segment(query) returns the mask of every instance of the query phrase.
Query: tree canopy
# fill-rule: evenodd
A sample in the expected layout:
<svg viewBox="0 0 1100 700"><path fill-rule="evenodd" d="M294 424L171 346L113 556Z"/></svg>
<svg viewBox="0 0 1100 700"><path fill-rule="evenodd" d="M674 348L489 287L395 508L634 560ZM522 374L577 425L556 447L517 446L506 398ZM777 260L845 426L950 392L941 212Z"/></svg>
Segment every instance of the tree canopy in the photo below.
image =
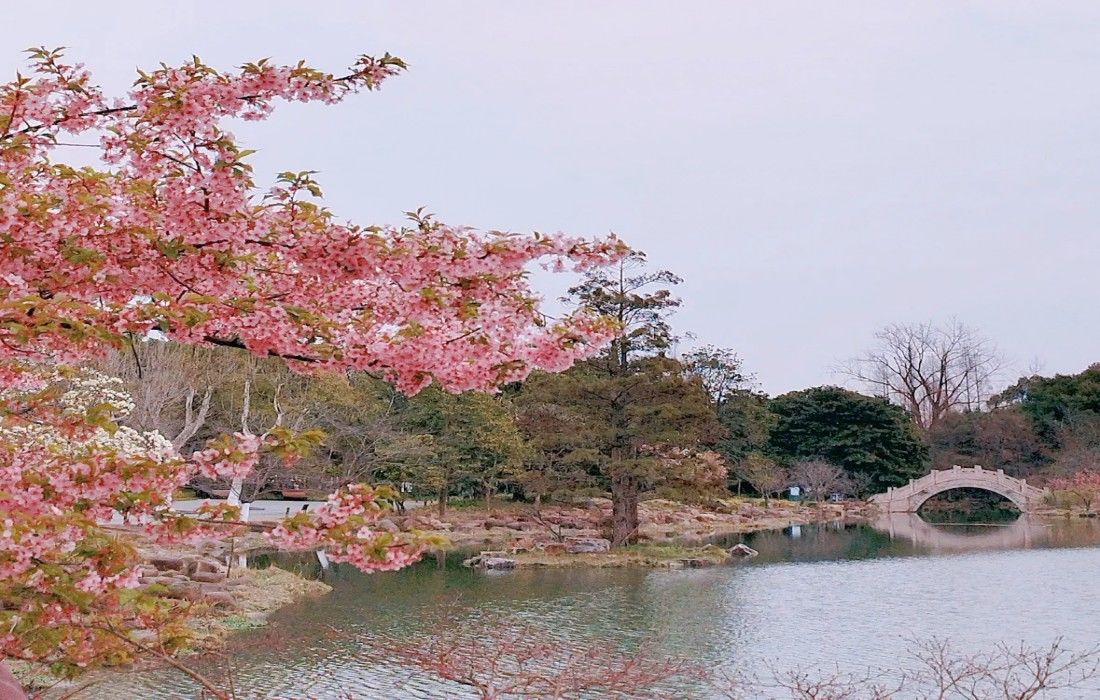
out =
<svg viewBox="0 0 1100 700"><path fill-rule="evenodd" d="M1059 445L1059 431L1072 427L1075 422L1088 421L1100 418L1100 362L1077 374L1048 377L1034 376L1023 378L990 400L995 404L1015 404L1034 421L1037 430L1044 441L1051 445Z"/></svg>
<svg viewBox="0 0 1100 700"><path fill-rule="evenodd" d="M770 433L768 449L773 456L785 462L820 459L843 468L851 477L867 479L871 487L879 490L904 484L908 479L922 474L927 461L927 450L918 437L915 426L903 409L882 399L831 386L823 386L787 393L770 401L769 410L776 415L776 424Z"/></svg>

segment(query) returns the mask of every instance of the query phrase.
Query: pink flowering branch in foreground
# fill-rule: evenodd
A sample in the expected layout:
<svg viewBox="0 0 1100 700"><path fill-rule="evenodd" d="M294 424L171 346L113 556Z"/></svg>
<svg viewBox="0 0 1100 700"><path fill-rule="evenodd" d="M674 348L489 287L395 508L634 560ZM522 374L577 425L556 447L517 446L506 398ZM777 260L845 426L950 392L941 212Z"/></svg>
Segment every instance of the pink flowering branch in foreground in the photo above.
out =
<svg viewBox="0 0 1100 700"><path fill-rule="evenodd" d="M336 218L321 202L322 191L312 172L283 171L267 189L257 186L248 157L226 126L230 121L267 118L279 101L337 103L358 92L375 90L406 67L399 58L361 56L344 74L330 74L301 63L284 67L262 60L225 73L195 60L140 73L128 95L106 96L83 66L66 62L59 51L31 50L31 71L0 87L0 656L50 662L61 673L127 657L133 646L129 631L156 632L160 649L172 649L185 634L172 603L136 590L135 552L99 524L118 513L160 538L202 534L237 519L233 508L220 508L191 519L170 511L171 493L197 474L221 478L244 477L265 453L290 458L308 446L308 438L285 431L225 437L190 456L178 454L161 439L134 434L119 423L126 411L115 398L73 401L82 380L89 396L113 395L104 380L79 378L81 363L157 333L179 343L233 347L258 355L283 357L299 371L367 371L411 394L434 382L451 391L487 389L526 377L533 369L562 370L599 349L617 332L613 322L580 311L554 321L542 314L527 273L533 263L557 270L584 270L613 263L628 252L619 240L472 230L414 212L405 226L352 224ZM274 541L293 548L324 548L332 557L370 571L398 568L417 558L427 542L415 534L382 532L374 526L389 497L366 486L350 486L317 513L297 515L274 533ZM93 166L66 163L71 144L90 146L101 156Z"/></svg>

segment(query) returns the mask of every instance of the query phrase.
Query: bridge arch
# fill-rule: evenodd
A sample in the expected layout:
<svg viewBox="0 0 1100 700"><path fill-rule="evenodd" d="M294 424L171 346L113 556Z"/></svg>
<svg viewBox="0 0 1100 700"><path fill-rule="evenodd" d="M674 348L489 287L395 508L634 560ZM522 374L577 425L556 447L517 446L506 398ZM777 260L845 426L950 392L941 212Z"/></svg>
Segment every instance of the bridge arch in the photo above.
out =
<svg viewBox="0 0 1100 700"><path fill-rule="evenodd" d="M884 513L917 512L926 501L934 496L954 489L965 488L979 489L997 494L1012 502L1021 512L1028 513L1039 507L1047 491L1027 484L1026 480L1015 478L1004 474L1003 470L988 470L976 465L970 468L955 466L951 469L934 471L919 479L911 480L906 486L889 488L887 492L871 497L871 501Z"/></svg>
<svg viewBox="0 0 1100 700"><path fill-rule="evenodd" d="M1014 490L991 484L973 485L942 485L936 489L932 489L914 498L912 505L915 512L919 511L925 502L936 496L956 489L967 488L980 490L998 495L1011 502L1022 512L1027 513L1029 507L1026 499Z"/></svg>

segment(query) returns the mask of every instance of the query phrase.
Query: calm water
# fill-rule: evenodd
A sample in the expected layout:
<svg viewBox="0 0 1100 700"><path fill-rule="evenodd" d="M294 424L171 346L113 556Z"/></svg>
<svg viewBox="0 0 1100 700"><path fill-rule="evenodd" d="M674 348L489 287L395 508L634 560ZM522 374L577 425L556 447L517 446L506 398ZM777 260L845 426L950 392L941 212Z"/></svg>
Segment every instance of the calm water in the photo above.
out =
<svg viewBox="0 0 1100 700"><path fill-rule="evenodd" d="M476 626L492 615L515 616L545 627L565 643L588 647L594 640L629 651L644 643L653 654L691 658L709 667L726 666L743 670L823 666L851 669L898 666L912 640L949 637L961 650L978 651L1004 640L1045 646L1061 635L1070 649L1084 649L1100 642L1100 524L1093 521L1020 521L1000 526L931 526L910 515L872 526L825 525L733 538L760 550L761 556L747 563L692 570L527 570L493 575L463 569L457 556L424 562L403 572L367 576L341 566L324 574L334 593L278 612L268 628L239 634L234 642L236 688L247 698L333 698L466 697L458 690L419 677L368 651L379 635L414 638L418 632L440 625ZM80 696L95 698L197 698L193 684L176 673L159 671L120 675ZM708 689L694 685L668 691L670 697L710 697ZM211 674L225 673L224 665L203 666ZM1100 697L1098 688L1073 697Z"/></svg>

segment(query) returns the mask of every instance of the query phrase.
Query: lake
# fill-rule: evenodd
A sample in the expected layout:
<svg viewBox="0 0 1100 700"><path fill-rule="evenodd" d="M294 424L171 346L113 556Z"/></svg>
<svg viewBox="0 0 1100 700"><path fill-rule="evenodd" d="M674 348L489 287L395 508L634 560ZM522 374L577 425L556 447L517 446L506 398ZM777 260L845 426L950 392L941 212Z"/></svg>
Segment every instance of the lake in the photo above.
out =
<svg viewBox="0 0 1100 700"><path fill-rule="evenodd" d="M765 668L899 668L914 641L948 637L961 651L979 651L1003 641L1045 646L1061 636L1068 649L1084 649L1100 642L1100 587L1100 522L1082 519L1046 521L1025 518L999 525L932 525L906 514L871 525L823 524L726 538L721 544L744 542L761 553L746 562L700 569L668 570L570 568L487 573L461 568L461 556L433 557L398 573L366 575L340 565L323 573L333 593L278 611L267 628L239 633L232 642L235 685L244 698L340 698L463 697L462 690L417 675L370 650L378 637L411 639L438 626L461 625L470 630L501 614L543 627L563 644L586 646L596 642L629 652L644 644L647 653L688 658L704 666L763 672ZM197 698L194 684L176 672L158 671L114 675L79 698ZM711 697L713 690L693 682L669 690L669 697ZM314 559L283 559L281 563L318 575ZM225 673L225 664L203 662L197 666L212 674ZM1076 697L1100 697L1100 689L1094 689Z"/></svg>

